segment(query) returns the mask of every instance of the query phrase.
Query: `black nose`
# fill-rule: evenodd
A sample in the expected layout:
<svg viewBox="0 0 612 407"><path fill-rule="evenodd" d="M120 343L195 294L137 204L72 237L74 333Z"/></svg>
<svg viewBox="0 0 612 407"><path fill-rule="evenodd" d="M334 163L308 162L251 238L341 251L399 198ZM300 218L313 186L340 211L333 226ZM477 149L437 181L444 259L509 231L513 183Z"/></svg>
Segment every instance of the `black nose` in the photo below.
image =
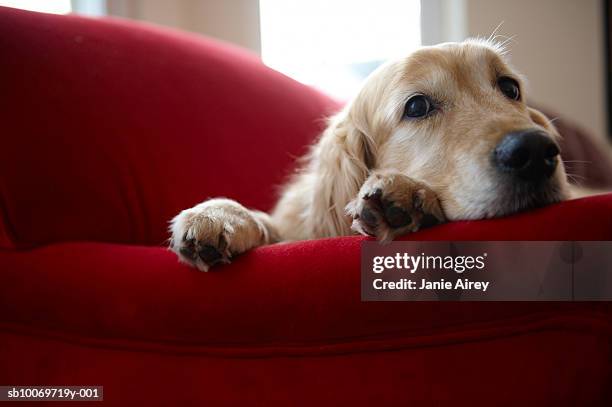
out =
<svg viewBox="0 0 612 407"><path fill-rule="evenodd" d="M557 145L545 132L538 130L524 130L510 133L506 135L494 150L494 160L496 167L505 172L510 173L528 181L535 181L550 177L553 173L557 165L558 161L557 157L560 151Z"/></svg>

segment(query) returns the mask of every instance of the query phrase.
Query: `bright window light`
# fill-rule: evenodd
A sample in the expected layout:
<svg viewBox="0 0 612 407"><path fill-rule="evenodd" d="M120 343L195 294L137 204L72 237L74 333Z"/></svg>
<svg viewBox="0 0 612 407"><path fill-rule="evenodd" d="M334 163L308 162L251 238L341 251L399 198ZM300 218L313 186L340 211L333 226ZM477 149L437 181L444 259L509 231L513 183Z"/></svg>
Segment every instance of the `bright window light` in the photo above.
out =
<svg viewBox="0 0 612 407"><path fill-rule="evenodd" d="M4 6L34 11L58 14L66 14L71 12L71 0L0 0L0 6Z"/></svg>
<svg viewBox="0 0 612 407"><path fill-rule="evenodd" d="M262 58L265 64L301 82L317 88L333 96L344 99L354 95L365 77L381 63L388 59L405 55L421 45L420 24L420 0L270 0L260 0Z"/></svg>

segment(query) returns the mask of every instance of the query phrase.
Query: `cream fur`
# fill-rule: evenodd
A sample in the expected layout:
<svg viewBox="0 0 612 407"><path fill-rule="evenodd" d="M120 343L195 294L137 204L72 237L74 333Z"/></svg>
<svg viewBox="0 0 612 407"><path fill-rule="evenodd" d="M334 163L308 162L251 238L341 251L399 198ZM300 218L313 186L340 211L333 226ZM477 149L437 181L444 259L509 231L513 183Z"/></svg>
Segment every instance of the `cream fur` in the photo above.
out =
<svg viewBox="0 0 612 407"><path fill-rule="evenodd" d="M171 227L172 236L170 248L184 261L202 270L208 270L209 264L197 255L204 246L213 246L223 255L218 263L229 262L232 257L254 247L275 242L348 235L356 231L375 235L381 240L389 240L402 233L418 230L423 214L432 214L437 220L476 219L499 216L568 198L569 192L563 165L559 164L547 187L536 193L522 194L502 182L489 160L492 150L507 132L537 127L555 139L559 137L556 130L542 114L526 106L524 102L509 101L496 87L496 78L502 75L514 77L521 85L521 93L525 93L522 77L509 65L501 47L485 41L472 40L460 44L452 43L423 48L403 59L385 64L370 76L356 98L330 120L327 128L305 158L303 167L285 188L277 205L270 215L248 209L229 199L212 199L182 212L173 219ZM382 190L383 198L407 209L411 214L411 224L395 229L382 225L370 228L359 214L378 197L375 190ZM403 109L408 98L415 93L427 94L439 102L440 111L424 120L403 120Z"/></svg>

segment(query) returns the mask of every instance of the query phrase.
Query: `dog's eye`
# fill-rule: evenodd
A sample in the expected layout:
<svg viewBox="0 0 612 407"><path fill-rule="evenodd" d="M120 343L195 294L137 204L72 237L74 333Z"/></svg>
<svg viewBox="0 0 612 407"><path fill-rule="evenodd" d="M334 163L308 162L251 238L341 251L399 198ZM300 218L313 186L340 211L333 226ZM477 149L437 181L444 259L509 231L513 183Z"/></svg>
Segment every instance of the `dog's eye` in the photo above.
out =
<svg viewBox="0 0 612 407"><path fill-rule="evenodd" d="M520 89L517 81L511 78L507 77L500 77L497 82L499 88L504 95L511 99L516 101L520 100L521 95L520 94Z"/></svg>
<svg viewBox="0 0 612 407"><path fill-rule="evenodd" d="M432 105L430 101L426 96L422 95L416 95L411 97L406 104L404 113L404 117L415 118L423 117L429 114L432 110Z"/></svg>

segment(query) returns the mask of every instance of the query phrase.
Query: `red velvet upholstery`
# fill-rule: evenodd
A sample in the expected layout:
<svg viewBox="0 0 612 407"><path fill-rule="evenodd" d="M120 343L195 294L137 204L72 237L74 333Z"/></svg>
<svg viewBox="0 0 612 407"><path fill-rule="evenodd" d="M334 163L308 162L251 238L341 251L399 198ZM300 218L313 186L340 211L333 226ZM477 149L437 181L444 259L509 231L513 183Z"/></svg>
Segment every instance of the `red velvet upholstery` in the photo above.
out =
<svg viewBox="0 0 612 407"><path fill-rule="evenodd" d="M322 117L338 106L327 98L266 68L253 57L222 43L120 21L101 21L0 9L0 77L2 82L0 162L0 384L104 385L107 405L407 405L414 401L420 405L594 405L611 402L611 307L606 303L361 303L359 288L359 237L280 244L256 249L216 272L198 273L183 265L161 245L167 237L166 222L178 211L210 196L225 195L257 208L268 209L275 200L275 187L289 174L294 160L323 126ZM503 219L442 225L407 237L424 240L612 240L612 195L564 203Z"/></svg>
<svg viewBox="0 0 612 407"><path fill-rule="evenodd" d="M213 195L235 198L249 206L269 209L276 200L276 186L282 183L292 162L306 151L305 147L325 124L323 118L336 106L329 99L263 66L256 57L224 44L201 38L121 21L96 21L75 17L55 16L4 9L0 17L0 74L3 79L2 128L4 140L0 154L5 239L1 246L24 247L69 240L86 240L160 245L167 238L166 223L182 208L189 207Z"/></svg>

